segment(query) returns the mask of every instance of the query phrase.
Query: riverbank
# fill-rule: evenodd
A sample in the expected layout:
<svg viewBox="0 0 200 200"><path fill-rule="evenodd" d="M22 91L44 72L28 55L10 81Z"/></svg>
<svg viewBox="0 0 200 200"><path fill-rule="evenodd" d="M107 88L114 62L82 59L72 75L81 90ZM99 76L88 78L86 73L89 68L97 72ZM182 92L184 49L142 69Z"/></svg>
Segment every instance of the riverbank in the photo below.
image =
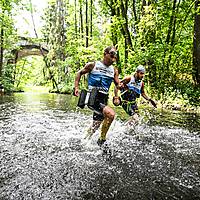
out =
<svg viewBox="0 0 200 200"><path fill-rule="evenodd" d="M179 96L178 96L175 98L168 97L167 99L163 100L156 100L158 109L164 110L175 111L179 111L193 113L200 113L200 105L198 106L191 105L188 100L186 100ZM38 86L29 86L28 84L24 90L16 91L14 91L18 93L18 92L45 93L50 93L63 94L70 95L72 94L72 90L57 92L56 90L52 90L50 87ZM141 98L139 99L138 100L138 105L141 107L151 106L147 101L142 98ZM109 99L110 99L109 103L112 107L113 104L112 103L113 94L111 92L110 95ZM10 94L9 92L5 92L5 93ZM200 100L199 101L200 103Z"/></svg>

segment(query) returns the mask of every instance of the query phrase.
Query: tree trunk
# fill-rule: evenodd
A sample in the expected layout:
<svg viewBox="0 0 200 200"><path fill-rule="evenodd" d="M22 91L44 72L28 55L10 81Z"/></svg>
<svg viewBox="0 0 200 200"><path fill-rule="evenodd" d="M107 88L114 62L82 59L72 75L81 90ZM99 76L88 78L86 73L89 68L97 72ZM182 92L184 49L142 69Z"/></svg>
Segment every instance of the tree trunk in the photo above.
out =
<svg viewBox="0 0 200 200"><path fill-rule="evenodd" d="M75 37L77 40L77 16L76 12L77 8L77 2L78 1L74 0L74 5L75 9L74 7L75 11L74 16L75 30Z"/></svg>
<svg viewBox="0 0 200 200"><path fill-rule="evenodd" d="M117 2L116 0L110 0L110 5L107 0L105 0L106 4L107 4L111 11L111 32L112 36L111 41L112 39L113 44L117 49L118 47L117 48L118 41L118 37L116 33L117 28L116 25L117 24L114 24L112 19L115 15L116 17L116 15L119 16L119 14L117 15L117 11L118 13L119 11L118 7L117 10L115 4L116 6ZM117 63L119 75L122 71L122 70L121 66L119 62L120 58L119 59L119 54L118 52L118 56Z"/></svg>
<svg viewBox="0 0 200 200"><path fill-rule="evenodd" d="M126 0L125 2L125 6L122 0L120 5L122 16L125 22L125 23L122 24L124 37L126 41L126 43L128 46L128 48L132 49L132 42L128 26L128 21L127 12L128 8L127 4L128 6L128 1ZM126 59L128 59L127 57Z"/></svg>
<svg viewBox="0 0 200 200"><path fill-rule="evenodd" d="M4 41L4 31L2 26L0 33L0 78L2 76L3 64L3 55L4 47L3 49Z"/></svg>
<svg viewBox="0 0 200 200"><path fill-rule="evenodd" d="M166 69L169 70L169 67L171 60L173 49L175 44L174 44L176 33L176 20L177 22L176 18L176 14L177 15L180 3L181 0L179 0L178 4L176 5L178 6L173 6L174 8L176 7L176 12L174 11L173 21L172 30L172 35L170 41L170 46L169 57L166 65Z"/></svg>
<svg viewBox="0 0 200 200"><path fill-rule="evenodd" d="M176 4L177 0L173 0L172 13L170 19L167 35L165 43L166 43L166 47L165 47L162 59L161 69L159 71L159 80L161 80L161 81L165 79L169 74L168 75L169 70L168 65L167 63L165 66L165 58L167 54L167 52L169 49L169 45L172 35L171 37L171 33L173 30L173 26L175 18ZM170 58L170 55L169 58L167 62L168 64ZM165 73L162 72L165 71Z"/></svg>
<svg viewBox="0 0 200 200"><path fill-rule="evenodd" d="M89 37L89 32L88 19L88 0L86 0L86 47L90 46L89 45L89 41L88 43Z"/></svg>
<svg viewBox="0 0 200 200"><path fill-rule="evenodd" d="M115 6L114 6L116 2L114 2L115 0L114 1L112 0L110 1L110 5L107 0L105 1L107 5L108 5L111 10L111 32L112 36L111 40L112 40L114 46L116 46L118 42L118 40L116 32L116 26L117 25L113 24L112 16L113 18L116 14Z"/></svg>
<svg viewBox="0 0 200 200"><path fill-rule="evenodd" d="M137 23L138 17L137 19L136 7L135 3L136 5L136 0L133 0L133 6L132 4L133 8L133 11L134 15L135 23Z"/></svg>
<svg viewBox="0 0 200 200"><path fill-rule="evenodd" d="M166 40L166 44L169 44L172 30L173 26L173 23L175 19L175 15L176 5L176 1L178 0L174 0L173 2L172 15L171 14L169 25L168 32Z"/></svg>
<svg viewBox="0 0 200 200"><path fill-rule="evenodd" d="M93 21L92 22L93 18L93 12L92 14L93 8L93 0L91 0L90 3L90 36L92 39L92 23Z"/></svg>
<svg viewBox="0 0 200 200"><path fill-rule="evenodd" d="M0 77L2 76L3 66L3 59L4 45L4 27L3 29L4 25L4 12L5 14L4 5L4 1L3 3L2 20L1 20L2 22L0 32Z"/></svg>
<svg viewBox="0 0 200 200"><path fill-rule="evenodd" d="M80 7L79 13L80 17L80 30L81 38L83 38L84 29L83 26L83 19L82 6L82 0L79 1Z"/></svg>
<svg viewBox="0 0 200 200"><path fill-rule="evenodd" d="M193 48L193 78L196 84L199 85L200 85L200 14L198 13L195 14L194 27L194 31ZM198 11L200 8L200 1L198 0L195 3L195 11Z"/></svg>

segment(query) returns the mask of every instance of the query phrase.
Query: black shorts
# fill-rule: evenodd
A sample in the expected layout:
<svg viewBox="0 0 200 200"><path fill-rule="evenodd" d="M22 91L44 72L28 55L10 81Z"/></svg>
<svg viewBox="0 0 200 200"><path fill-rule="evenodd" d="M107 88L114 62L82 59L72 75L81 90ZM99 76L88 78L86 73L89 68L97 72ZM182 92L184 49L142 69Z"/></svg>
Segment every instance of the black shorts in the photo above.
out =
<svg viewBox="0 0 200 200"><path fill-rule="evenodd" d="M103 110L106 105L107 105L108 101L108 94L103 94L105 93L98 92L97 96L95 100L95 105L93 107L94 111L93 116L93 120L99 121L103 121L104 119Z"/></svg>
<svg viewBox="0 0 200 200"><path fill-rule="evenodd" d="M122 105L123 108L129 116L133 116L134 114L139 112L138 107L135 101L134 103L131 102L123 102Z"/></svg>

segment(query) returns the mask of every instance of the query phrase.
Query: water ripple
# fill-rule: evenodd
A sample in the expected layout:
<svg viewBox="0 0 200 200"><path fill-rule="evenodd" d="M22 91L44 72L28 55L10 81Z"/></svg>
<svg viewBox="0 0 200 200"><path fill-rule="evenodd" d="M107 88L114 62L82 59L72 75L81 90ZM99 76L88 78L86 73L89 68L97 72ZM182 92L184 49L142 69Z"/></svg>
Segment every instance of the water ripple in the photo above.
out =
<svg viewBox="0 0 200 200"><path fill-rule="evenodd" d="M21 99L15 103L10 100L0 104L1 111L0 118L0 199L19 200L25 199L66 200L98 200L107 199L111 200L156 199L200 199L200 138L198 132L192 132L182 128L166 127L157 125L151 126L147 123L140 124L134 130L128 129L120 120L115 120L108 134L108 143L112 152L112 156L103 155L96 143L99 132L94 135L91 140L86 142L83 138L86 130L92 121L91 116L82 113L77 111L68 111L64 109L57 109L58 104L49 106L46 102L46 98L32 103L25 102ZM34 107L33 111L30 106Z"/></svg>

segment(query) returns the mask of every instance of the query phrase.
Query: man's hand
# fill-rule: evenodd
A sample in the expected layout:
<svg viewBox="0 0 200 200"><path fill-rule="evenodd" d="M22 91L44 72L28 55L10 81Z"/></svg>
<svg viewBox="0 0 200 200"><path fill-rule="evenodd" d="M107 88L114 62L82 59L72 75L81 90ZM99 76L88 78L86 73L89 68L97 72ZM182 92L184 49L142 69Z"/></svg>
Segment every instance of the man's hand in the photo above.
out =
<svg viewBox="0 0 200 200"><path fill-rule="evenodd" d="M122 82L121 81L117 87L117 89L120 89L118 90L125 88L125 84Z"/></svg>
<svg viewBox="0 0 200 200"><path fill-rule="evenodd" d="M115 106L119 106L121 103L121 98L116 96L114 97L113 98L113 103Z"/></svg>
<svg viewBox="0 0 200 200"><path fill-rule="evenodd" d="M149 100L154 107L157 108L157 105L155 101L151 99L149 99Z"/></svg>
<svg viewBox="0 0 200 200"><path fill-rule="evenodd" d="M79 92L78 87L74 87L74 90L73 95L78 97L79 96Z"/></svg>

